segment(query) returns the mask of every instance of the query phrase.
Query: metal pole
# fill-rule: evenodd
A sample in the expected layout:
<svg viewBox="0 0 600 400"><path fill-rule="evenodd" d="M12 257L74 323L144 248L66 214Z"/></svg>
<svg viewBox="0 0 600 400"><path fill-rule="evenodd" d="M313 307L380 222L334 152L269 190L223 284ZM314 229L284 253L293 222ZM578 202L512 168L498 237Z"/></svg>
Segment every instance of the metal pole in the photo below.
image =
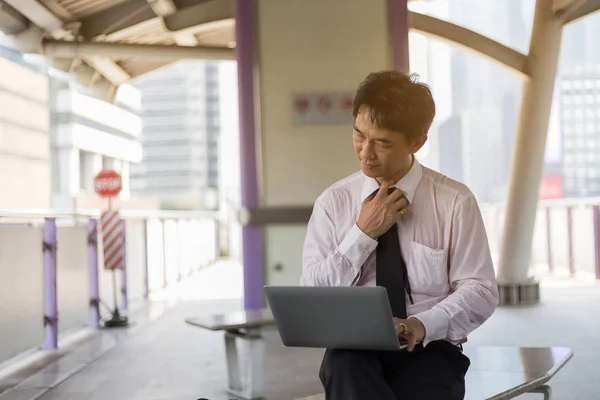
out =
<svg viewBox="0 0 600 400"><path fill-rule="evenodd" d="M594 205L593 208L594 237L595 253L595 271L596 279L600 280L600 205Z"/></svg>
<svg viewBox="0 0 600 400"><path fill-rule="evenodd" d="M569 271L571 275L575 275L576 271L575 270L574 260L573 239L572 206L567 206L567 217L568 239L568 257Z"/></svg>
<svg viewBox="0 0 600 400"><path fill-rule="evenodd" d="M167 269L168 256L167 253L167 239L166 234L167 220L162 220L163 250L163 288L166 288L168 286Z"/></svg>
<svg viewBox="0 0 600 400"><path fill-rule="evenodd" d="M533 233L538 200L540 183L543 171L544 153L557 70L562 32L562 23L554 14L551 1L538 0L536 4L529 53L527 60L527 71L530 76L524 83L521 107L509 188L498 274L499 290L510 292L517 288L533 285L528 276ZM523 299L517 301L534 302L540 299Z"/></svg>
<svg viewBox="0 0 600 400"><path fill-rule="evenodd" d="M126 220L122 218L121 222L122 236L122 252L121 275L121 309L125 311L128 310L127 271L127 252L126 248L127 244L126 236Z"/></svg>
<svg viewBox="0 0 600 400"><path fill-rule="evenodd" d="M57 275L57 237L56 222L55 218L45 218L43 233L44 237L43 245L44 257L44 315L45 339L41 348L47 350L56 349L58 346L58 318L57 287L56 283Z"/></svg>
<svg viewBox="0 0 600 400"><path fill-rule="evenodd" d="M235 0L234 4L236 44L236 54L238 77L239 126L240 138L241 198L241 206L246 209L258 207L260 202L257 154L257 146L258 138L256 126L255 92L257 88L255 75L258 69L256 35L256 24L257 0ZM264 254L263 233L261 228L257 226L242 226L244 282L244 305L246 309L264 308L265 304L263 293L264 279Z"/></svg>
<svg viewBox="0 0 600 400"><path fill-rule="evenodd" d="M148 300L149 294L149 281L148 258L148 231L147 233L148 227L148 220L144 218L143 223L143 231L144 229L143 236L145 249L144 270L144 291L143 298Z"/></svg>
<svg viewBox="0 0 600 400"><path fill-rule="evenodd" d="M99 296L99 282L98 259L97 227L98 221L94 219L90 219L88 223L88 248L89 270L90 309L90 326L97 329L100 325Z"/></svg>
<svg viewBox="0 0 600 400"><path fill-rule="evenodd" d="M546 229L547 251L547 259L549 271L552 272L554 271L554 267L552 254L551 221L551 208L547 206L546 211Z"/></svg>

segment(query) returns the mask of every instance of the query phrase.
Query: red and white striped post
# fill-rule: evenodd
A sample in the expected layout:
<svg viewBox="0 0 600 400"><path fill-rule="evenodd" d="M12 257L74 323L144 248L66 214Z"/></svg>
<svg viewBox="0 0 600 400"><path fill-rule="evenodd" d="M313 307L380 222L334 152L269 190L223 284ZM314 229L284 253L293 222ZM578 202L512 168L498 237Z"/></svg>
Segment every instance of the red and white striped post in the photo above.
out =
<svg viewBox="0 0 600 400"><path fill-rule="evenodd" d="M94 183L95 191L102 197L108 198L108 210L103 213L101 217L101 229L103 241L104 266L106 270L111 270L113 278L113 293L114 311L111 319L104 322L106 327L122 327L128 325L128 318L119 314L117 295L117 286L116 269L123 269L123 275L125 272L123 265L123 257L124 237L123 226L118 211L113 209L113 198L117 196L121 192L122 186L122 180L120 175L116 171L108 170L102 170L96 177Z"/></svg>

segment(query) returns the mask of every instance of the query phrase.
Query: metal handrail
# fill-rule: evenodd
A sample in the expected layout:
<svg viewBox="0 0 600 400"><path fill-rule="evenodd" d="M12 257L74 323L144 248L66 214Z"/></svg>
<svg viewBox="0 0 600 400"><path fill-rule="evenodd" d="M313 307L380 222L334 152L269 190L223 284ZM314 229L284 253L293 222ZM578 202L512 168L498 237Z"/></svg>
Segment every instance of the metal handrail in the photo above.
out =
<svg viewBox="0 0 600 400"><path fill-rule="evenodd" d="M29 220L49 218L75 218L79 217L91 219L96 219L101 217L102 211L97 209L90 209L86 210L82 209L77 210L63 209L0 209L0 219L25 219ZM119 212L121 217L127 219L146 219L150 218L159 219L219 219L220 213L217 211L198 211L176 210L128 210L126 209Z"/></svg>
<svg viewBox="0 0 600 400"><path fill-rule="evenodd" d="M600 205L600 197L591 197L587 198L578 198L556 199L544 199L539 201L538 204L539 207L554 207L552 206L561 207L582 207L589 206ZM498 207L502 208L506 206L506 202L499 202L491 203L485 202L487 203L481 203L481 207Z"/></svg>

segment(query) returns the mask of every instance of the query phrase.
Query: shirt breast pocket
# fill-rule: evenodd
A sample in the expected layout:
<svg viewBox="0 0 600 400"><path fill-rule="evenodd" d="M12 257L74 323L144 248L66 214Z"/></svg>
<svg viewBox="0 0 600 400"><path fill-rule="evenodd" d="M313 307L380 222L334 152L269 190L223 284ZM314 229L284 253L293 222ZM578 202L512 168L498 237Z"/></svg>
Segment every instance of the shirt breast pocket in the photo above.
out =
<svg viewBox="0 0 600 400"><path fill-rule="evenodd" d="M447 293L449 287L448 276L448 250L441 248L432 248L412 240L411 245L411 252L409 262L407 268L412 292L431 295L438 295Z"/></svg>

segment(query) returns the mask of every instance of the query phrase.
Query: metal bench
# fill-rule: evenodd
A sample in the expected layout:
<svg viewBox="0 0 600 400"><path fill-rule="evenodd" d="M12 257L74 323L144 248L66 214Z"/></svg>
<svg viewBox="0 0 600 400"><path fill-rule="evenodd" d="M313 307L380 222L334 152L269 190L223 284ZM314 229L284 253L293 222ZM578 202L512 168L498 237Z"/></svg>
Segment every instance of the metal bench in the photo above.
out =
<svg viewBox="0 0 600 400"><path fill-rule="evenodd" d="M228 383L227 392L244 399L253 400L262 398L264 391L264 339L262 335L262 328L275 325L275 321L269 309L256 310L242 311L196 318L192 318L185 320L188 324L214 331L224 331L227 369ZM242 353L244 357L240 359L237 349L237 343L246 348Z"/></svg>
<svg viewBox="0 0 600 400"><path fill-rule="evenodd" d="M491 346L475 347L465 347L465 354L471 359L471 365L466 377L466 395L465 400L500 400L511 399L525 393L538 393L543 394L545 400L551 400L551 388L546 384L570 359L573 355L571 349L563 347L536 348L502 347ZM324 394L319 394L298 400L325 400Z"/></svg>

